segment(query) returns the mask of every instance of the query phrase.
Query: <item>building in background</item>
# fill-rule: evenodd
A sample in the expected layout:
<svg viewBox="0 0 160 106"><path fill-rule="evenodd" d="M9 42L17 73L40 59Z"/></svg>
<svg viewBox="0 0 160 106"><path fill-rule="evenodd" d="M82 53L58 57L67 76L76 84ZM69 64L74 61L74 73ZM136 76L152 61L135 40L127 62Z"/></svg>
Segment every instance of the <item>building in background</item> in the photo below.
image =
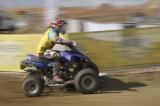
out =
<svg viewBox="0 0 160 106"><path fill-rule="evenodd" d="M83 0L78 2L74 2L77 0L69 0L71 1L65 0L35 0L34 2L31 0L26 0L28 1L23 0L19 1L20 0L15 0L13 4L7 6L7 0L6 1L5 3L6 7L4 10L11 13L16 14L26 20L27 20L28 26L27 30L31 32L42 32L46 29L44 22L46 22L46 26L48 24L50 20L54 19L57 15L61 18L63 18L69 20L69 32L75 32L84 31L84 22L87 21L95 22L99 24L110 23L124 23L129 22L146 23L150 21L148 21L148 17L152 16L153 17L159 13L159 0L149 0L147 3L147 0L134 1L130 0L126 0L125 2L120 0L98 0L100 1L94 0ZM154 23L158 23L159 22L156 22L160 20L157 16L157 19L150 19L155 21ZM149 22L153 23L153 21ZM2 3L1 0L0 3Z"/></svg>

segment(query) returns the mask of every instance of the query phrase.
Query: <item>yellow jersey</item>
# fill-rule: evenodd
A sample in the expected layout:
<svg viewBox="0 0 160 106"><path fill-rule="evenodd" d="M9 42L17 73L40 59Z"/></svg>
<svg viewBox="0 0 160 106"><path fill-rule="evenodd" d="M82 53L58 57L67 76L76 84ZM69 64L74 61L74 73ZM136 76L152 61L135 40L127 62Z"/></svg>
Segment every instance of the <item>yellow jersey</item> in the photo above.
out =
<svg viewBox="0 0 160 106"><path fill-rule="evenodd" d="M45 33L45 34L41 39L38 45L37 50L37 54L42 54L48 49L52 49L55 44L52 42L56 41L56 36L57 38L56 31L55 29L50 29L52 28L48 29ZM59 37L65 40L69 40L68 39L67 35L64 35L60 34Z"/></svg>

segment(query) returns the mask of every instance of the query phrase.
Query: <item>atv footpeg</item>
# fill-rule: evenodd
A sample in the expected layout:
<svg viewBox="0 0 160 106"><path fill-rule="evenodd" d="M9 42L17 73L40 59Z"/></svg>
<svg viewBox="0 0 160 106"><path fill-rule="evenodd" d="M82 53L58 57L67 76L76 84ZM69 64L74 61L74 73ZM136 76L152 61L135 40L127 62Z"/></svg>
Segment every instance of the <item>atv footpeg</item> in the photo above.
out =
<svg viewBox="0 0 160 106"><path fill-rule="evenodd" d="M74 80L70 80L65 82L59 83L50 84L47 86L58 87L63 87L69 84L74 84Z"/></svg>
<svg viewBox="0 0 160 106"><path fill-rule="evenodd" d="M66 82L65 81L65 85L72 84L74 84L74 80L70 80Z"/></svg>

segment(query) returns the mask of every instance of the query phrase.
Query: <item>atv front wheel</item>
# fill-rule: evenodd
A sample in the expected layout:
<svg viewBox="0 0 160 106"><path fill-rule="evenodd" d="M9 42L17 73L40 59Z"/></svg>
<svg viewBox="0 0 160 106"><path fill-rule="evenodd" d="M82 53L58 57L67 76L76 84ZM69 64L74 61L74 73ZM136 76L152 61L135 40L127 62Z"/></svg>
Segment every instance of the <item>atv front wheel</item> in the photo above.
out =
<svg viewBox="0 0 160 106"><path fill-rule="evenodd" d="M75 78L75 88L82 93L86 94L90 94L96 92L98 90L99 86L99 77L96 72L96 71L93 70L89 68L85 69L84 69L78 72Z"/></svg>

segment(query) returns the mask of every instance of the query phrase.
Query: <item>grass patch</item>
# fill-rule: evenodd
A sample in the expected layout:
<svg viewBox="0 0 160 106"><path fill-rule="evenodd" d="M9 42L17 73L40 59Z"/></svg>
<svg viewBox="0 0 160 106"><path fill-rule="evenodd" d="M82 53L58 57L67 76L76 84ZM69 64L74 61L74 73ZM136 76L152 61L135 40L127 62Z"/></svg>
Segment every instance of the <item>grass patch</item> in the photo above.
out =
<svg viewBox="0 0 160 106"><path fill-rule="evenodd" d="M94 32L88 33L78 33L70 34L70 39L76 41L84 53L88 56L97 64L100 69L107 69L116 68L127 67L152 64L160 64L160 27L155 27L157 28L150 28L132 29L113 31ZM38 34L1 34L0 37L0 57L1 61L0 62L0 70L3 71L20 71L19 68L19 62L25 58L26 54L35 54L38 43L42 35ZM108 36L112 36L112 32L117 32L119 37L123 38L123 40L119 41L109 41L105 38L107 40L99 40L89 37L88 38L88 34L92 36L93 35L94 36L101 37L101 35ZM131 38L132 40L130 41L134 44L128 44L128 40L126 40ZM15 50L13 51L8 51L8 46L11 50ZM7 42L11 43L11 44L3 44ZM16 46L12 46L12 44L13 43ZM7 63L8 61L8 64L4 64ZM136 39L135 41L133 40ZM138 43L137 41L138 38Z"/></svg>
<svg viewBox="0 0 160 106"><path fill-rule="evenodd" d="M131 29L115 31L98 32L86 33L71 34L70 37L73 41L74 40L80 44L83 49L85 54L89 56L100 68L101 69L106 69L115 68L126 67L150 64L159 64L160 62L160 37L160 29L159 27L157 28L149 28L135 29ZM92 35L93 33L93 37L95 34L99 35L102 33L106 34L107 37L107 33L111 33L112 32L119 32L123 38L131 38L135 36L138 36L140 40L146 39L148 40L142 42L147 44L146 45L144 44L137 45L136 47L129 46L129 48L127 45L123 46L118 46L120 45L119 42L107 41L98 40L87 37L88 34ZM129 57L128 57L125 55L134 55ZM137 56L136 57L136 52L137 54ZM139 55L141 56L137 57Z"/></svg>

